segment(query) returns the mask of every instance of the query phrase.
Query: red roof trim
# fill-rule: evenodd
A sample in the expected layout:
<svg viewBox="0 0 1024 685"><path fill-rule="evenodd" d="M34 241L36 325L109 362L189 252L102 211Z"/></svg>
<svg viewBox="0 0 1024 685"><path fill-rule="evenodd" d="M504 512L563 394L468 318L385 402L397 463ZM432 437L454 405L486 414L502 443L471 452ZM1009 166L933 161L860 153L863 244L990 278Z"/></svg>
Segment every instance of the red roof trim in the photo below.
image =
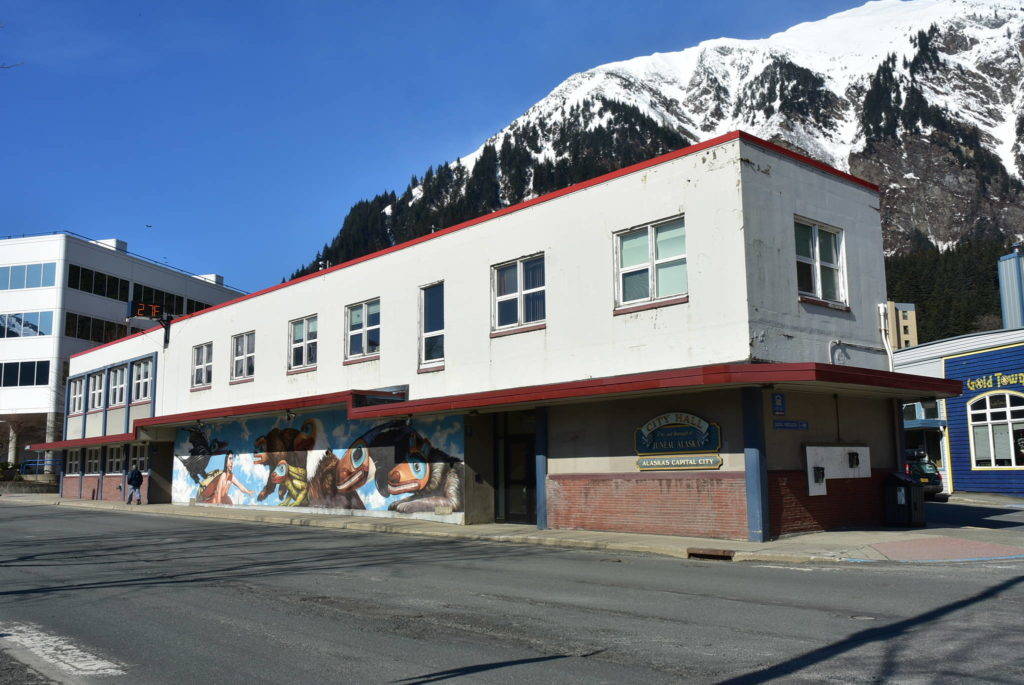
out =
<svg viewBox="0 0 1024 685"><path fill-rule="evenodd" d="M87 438L73 439L40 444L28 445L28 448L32 450L45 450L68 449L123 442L129 442L135 439L135 433L123 433L125 434L106 435Z"/></svg>
<svg viewBox="0 0 1024 685"><path fill-rule="evenodd" d="M706 386L743 386L801 382L833 383L905 390L909 396L931 394L954 396L963 392L960 381L852 367L815 363L781 363L775 364L736 363L703 366L473 393L353 407L351 400L354 395L395 397L395 393L356 390L139 419L134 420L134 433L31 445L32 450L73 448L81 445L132 441L142 426L163 425L344 403L349 406L349 418L362 419L401 415L438 413L494 406L522 404L586 397L596 397L655 390L667 390Z"/></svg>
<svg viewBox="0 0 1024 685"><path fill-rule="evenodd" d="M718 145L739 139L761 146L768 150L809 165L817 169L877 192L878 186L816 160L739 130L735 130L717 137L688 146L561 189L434 232L342 263L321 271L316 272L211 306L205 309L174 319L172 323L178 322L247 300L339 270L407 248L429 240L540 204L655 166L699 152ZM158 326L70 355L77 357L146 333L158 330Z"/></svg>

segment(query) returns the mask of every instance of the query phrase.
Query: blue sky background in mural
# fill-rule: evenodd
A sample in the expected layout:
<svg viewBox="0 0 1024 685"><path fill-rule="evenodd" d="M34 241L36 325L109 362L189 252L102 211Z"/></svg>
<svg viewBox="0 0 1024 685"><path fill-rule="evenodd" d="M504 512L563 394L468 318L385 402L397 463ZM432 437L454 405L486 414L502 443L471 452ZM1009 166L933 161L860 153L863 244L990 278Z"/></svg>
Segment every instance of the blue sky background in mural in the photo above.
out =
<svg viewBox="0 0 1024 685"><path fill-rule="evenodd" d="M245 494L232 486L230 496L234 504L272 506L281 505L281 500L276 489L262 501L257 501L257 496L266 484L270 468L266 465L253 463L254 441L275 428L301 428L305 421L312 419L317 427L314 448L308 452L306 468L311 478L323 454L330 448L340 458L353 440L385 421L348 420L344 409L297 415L290 423L283 416L242 419L212 425L206 428L207 439L224 441L235 455L234 474L252 494ZM460 460L464 458L464 438L462 417L458 416L411 418L410 425L430 441L433 446ZM174 502L187 502L198 495L199 486L191 479L180 460L175 457L173 474L172 497ZM358 492L368 510L386 510L391 503L408 498L408 494L386 497L378 492L372 476ZM188 455L190 446L188 431L180 430L175 444L174 455ZM224 468L224 455L218 455L211 458L206 469L208 473Z"/></svg>

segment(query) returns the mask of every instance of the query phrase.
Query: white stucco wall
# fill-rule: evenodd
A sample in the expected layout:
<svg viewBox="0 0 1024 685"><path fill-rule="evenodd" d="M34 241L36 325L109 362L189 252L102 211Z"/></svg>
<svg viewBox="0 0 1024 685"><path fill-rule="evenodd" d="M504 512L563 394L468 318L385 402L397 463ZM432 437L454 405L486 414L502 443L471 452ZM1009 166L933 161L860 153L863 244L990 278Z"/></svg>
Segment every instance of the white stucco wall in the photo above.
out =
<svg viewBox="0 0 1024 685"><path fill-rule="evenodd" d="M779 361L823 361L828 339L837 337L874 344L868 312L885 296L875 194L786 157L770 155L751 143L734 140L494 219L175 323L169 349L162 350L162 332L151 332L73 358L72 375L158 350L156 397L158 414L169 414L347 390L409 385L411 398L440 396L744 360L752 357L751 338L763 328L771 331L754 357ZM615 317L615 232L678 215L685 215L689 272L689 302ZM853 314L839 319L827 311L797 304L792 222L795 212L850 229L851 271L858 283L851 295ZM491 339L491 266L542 251L545 255L547 320L545 329ZM418 374L420 286L445 281L446 313L445 370ZM345 306L376 297L381 299L382 346L379 360L343 366ZM313 314L319 315L318 367L313 372L287 376L288 321ZM256 330L256 374L253 383L228 384L231 335ZM213 342L214 378L210 390L189 392L192 346ZM879 369L883 364L869 355L852 361ZM874 285L859 286L862 275ZM771 174L753 168L771 166Z"/></svg>

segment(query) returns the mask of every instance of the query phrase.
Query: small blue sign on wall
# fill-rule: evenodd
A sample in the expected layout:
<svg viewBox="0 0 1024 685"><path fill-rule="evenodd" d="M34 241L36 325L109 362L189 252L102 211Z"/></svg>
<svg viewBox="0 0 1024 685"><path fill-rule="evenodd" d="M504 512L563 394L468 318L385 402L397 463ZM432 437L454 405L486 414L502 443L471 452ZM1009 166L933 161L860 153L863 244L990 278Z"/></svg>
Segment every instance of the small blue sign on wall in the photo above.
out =
<svg viewBox="0 0 1024 685"><path fill-rule="evenodd" d="M721 446L721 437L719 425L691 414L680 412L671 412L656 416L635 431L635 449L638 456L657 456L717 453Z"/></svg>
<svg viewBox="0 0 1024 685"><path fill-rule="evenodd" d="M802 420L784 419L775 419L773 422L773 428L777 430L808 430L809 426L807 421Z"/></svg>
<svg viewBox="0 0 1024 685"><path fill-rule="evenodd" d="M774 392L771 397L772 413L776 416L784 416L786 413L786 397L784 393L780 392Z"/></svg>

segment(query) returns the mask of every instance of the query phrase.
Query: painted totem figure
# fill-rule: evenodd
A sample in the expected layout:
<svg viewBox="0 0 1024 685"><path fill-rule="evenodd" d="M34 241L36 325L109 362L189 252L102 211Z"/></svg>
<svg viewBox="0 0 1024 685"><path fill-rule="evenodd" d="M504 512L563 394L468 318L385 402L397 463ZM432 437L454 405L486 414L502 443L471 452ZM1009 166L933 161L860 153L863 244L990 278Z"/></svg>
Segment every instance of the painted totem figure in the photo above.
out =
<svg viewBox="0 0 1024 685"><path fill-rule="evenodd" d="M307 451L313 448L316 440L317 426L313 420L306 420L299 429L289 428L281 429L275 428L255 440L253 460L255 464L267 465L271 468L266 485L256 498L261 502L276 489L281 500L281 506L306 506L308 502L308 486L306 465Z"/></svg>
<svg viewBox="0 0 1024 685"><path fill-rule="evenodd" d="M407 432L404 448L399 452L396 445L396 463L388 472L377 471L377 485L382 494L397 495L411 493L409 497L391 504L388 509L402 513L427 512L433 513L443 510L454 512L462 510L463 463L442 451L433 447L428 440L410 427L406 427Z"/></svg>

